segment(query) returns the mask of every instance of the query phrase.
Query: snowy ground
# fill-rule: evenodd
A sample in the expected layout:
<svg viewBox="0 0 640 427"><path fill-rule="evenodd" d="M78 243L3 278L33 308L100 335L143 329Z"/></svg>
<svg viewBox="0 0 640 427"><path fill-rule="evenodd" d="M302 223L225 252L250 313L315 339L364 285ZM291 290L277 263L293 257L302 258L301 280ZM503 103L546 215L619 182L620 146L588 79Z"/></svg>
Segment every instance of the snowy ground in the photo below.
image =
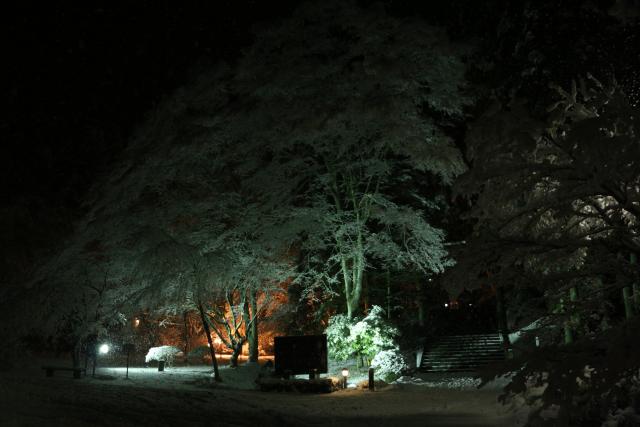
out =
<svg viewBox="0 0 640 427"><path fill-rule="evenodd" d="M350 389L327 394L267 393L255 391L253 382L260 368L256 366L242 366L236 369L222 367L221 373L224 383L211 382L211 369L207 366L169 368L161 373L153 368L134 367L129 369L129 379L125 379L124 367L103 367L98 369L95 378L72 379L70 372L56 372L53 378L46 378L40 364L0 372L0 426L217 426L313 426L317 425L382 426L514 426L515 420L496 404L497 390L479 390L459 379L448 383L444 380L404 378L396 384L389 385L374 392Z"/></svg>

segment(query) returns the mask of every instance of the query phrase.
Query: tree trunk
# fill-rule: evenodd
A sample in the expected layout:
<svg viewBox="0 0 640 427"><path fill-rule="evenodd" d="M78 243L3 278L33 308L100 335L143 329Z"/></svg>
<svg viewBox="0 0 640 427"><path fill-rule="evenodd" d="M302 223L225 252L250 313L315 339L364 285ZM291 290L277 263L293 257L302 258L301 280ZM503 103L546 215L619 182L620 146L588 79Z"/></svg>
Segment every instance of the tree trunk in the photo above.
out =
<svg viewBox="0 0 640 427"><path fill-rule="evenodd" d="M343 274L345 297L347 309L347 316L351 319L358 312L360 300L362 292L362 281L364 269L364 260L361 256L359 259L352 259L350 267L344 255L341 260L341 269Z"/></svg>
<svg viewBox="0 0 640 427"><path fill-rule="evenodd" d="M569 293L570 291L570 300L572 304L571 326L574 332L577 333L581 322L581 318L577 307L576 307L579 297L577 288L575 286L570 288Z"/></svg>
<svg viewBox="0 0 640 427"><path fill-rule="evenodd" d="M365 316L367 313L368 315L370 302L369 301L370 296L369 293L369 276L365 273L367 272L363 272L362 283L363 281L363 305Z"/></svg>
<svg viewBox="0 0 640 427"><path fill-rule="evenodd" d="M352 302L351 293L352 295L352 289L351 276L349 272L346 259L342 256L341 263L341 269L343 274L345 297L347 312L347 316L350 320L353 316L355 311Z"/></svg>
<svg viewBox="0 0 640 427"><path fill-rule="evenodd" d="M221 380L220 376L212 338L211 339L211 334L208 321L205 314L202 303L199 300L198 304L198 308L205 333L208 341L210 354L212 359L212 364L214 372L214 380L219 383Z"/></svg>
<svg viewBox="0 0 640 427"><path fill-rule="evenodd" d="M625 312L625 316L627 320L631 319L633 316L633 304L632 297L631 288L627 286L626 285L623 289L623 294L622 292L623 298L624 308Z"/></svg>
<svg viewBox="0 0 640 427"><path fill-rule="evenodd" d="M188 320L188 312L184 310L183 315L184 337L184 349L185 361L186 359L188 365L188 354L190 349L189 344L190 338Z"/></svg>
<svg viewBox="0 0 640 427"><path fill-rule="evenodd" d="M637 314L640 314L640 284L636 283L635 282L632 286L633 292L633 297L635 308ZM630 256L630 264L637 268L637 256L635 253L631 253Z"/></svg>
<svg viewBox="0 0 640 427"><path fill-rule="evenodd" d="M391 319L391 287L390 272L391 271L387 270L385 275L386 281L386 309L387 319Z"/></svg>
<svg viewBox="0 0 640 427"><path fill-rule="evenodd" d="M249 344L249 362L258 362L259 354L258 343L259 345L258 326L258 322L257 297L255 290L249 290L249 303L251 325L248 327L247 336ZM245 322L249 320L247 319Z"/></svg>
<svg viewBox="0 0 640 427"><path fill-rule="evenodd" d="M238 360L240 353L241 353L244 341L242 340L238 340L234 345L233 352L230 359L230 367L235 368L238 366Z"/></svg>
<svg viewBox="0 0 640 427"><path fill-rule="evenodd" d="M418 281L417 286L417 295L416 299L417 307L418 326L422 329L425 325L424 319L425 317L425 311L423 295L422 289L423 285L422 282Z"/></svg>
<svg viewBox="0 0 640 427"><path fill-rule="evenodd" d="M72 360L73 368L80 368L81 358L81 342L78 338L73 345L72 350Z"/></svg>

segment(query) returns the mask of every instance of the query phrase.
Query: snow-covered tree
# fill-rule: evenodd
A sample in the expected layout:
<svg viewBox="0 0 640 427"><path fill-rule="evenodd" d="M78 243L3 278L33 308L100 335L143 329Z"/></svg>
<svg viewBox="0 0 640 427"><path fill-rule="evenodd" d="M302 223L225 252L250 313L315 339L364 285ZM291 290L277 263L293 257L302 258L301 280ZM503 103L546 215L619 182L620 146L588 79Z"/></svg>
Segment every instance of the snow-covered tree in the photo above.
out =
<svg viewBox="0 0 640 427"><path fill-rule="evenodd" d="M464 66L462 59L465 49L448 42L444 33L419 21L391 19L379 11L362 11L348 3L318 5L306 5L281 27L262 33L239 66L239 72L226 84L226 92L233 94L232 113L216 119L210 126L224 128L231 159L227 162L244 189L258 202L266 217L285 228L291 240L302 239L302 249L306 257L303 274L299 280L310 286L340 284L348 316L354 315L360 302L364 272L375 265L398 270L409 268L429 272L439 272L452 263L443 247L444 233L429 223L429 214L443 206L440 189L465 169L460 154L443 127L463 118L463 107L471 102L465 93Z"/></svg>
<svg viewBox="0 0 640 427"><path fill-rule="evenodd" d="M150 113L110 174L97 184L86 202L87 214L70 240L34 281L32 290L48 301L44 314L52 314L78 290L75 284L85 265L95 266L91 271L108 270L110 287L104 310L129 315L147 307L182 313L189 298L217 289L216 266L209 258L247 241L269 256L260 259L288 261L293 247L300 248L305 259L296 280L306 286L341 287L350 317L358 310L364 273L368 268L413 269L436 273L452 263L443 247L444 233L430 222L431 215L445 205L441 190L465 169L462 158L447 130L463 118L464 107L472 102L465 85L463 57L469 49L449 42L444 31L414 19L391 18L380 8L361 9L353 2L327 2L320 4L306 4L280 25L257 32L255 43L237 64L200 73L193 83L176 92ZM103 281L97 274L91 281Z"/></svg>
<svg viewBox="0 0 640 427"><path fill-rule="evenodd" d="M509 110L497 109L486 113L469 131L469 155L475 165L459 182L460 189L477 196L473 213L478 219L475 237L471 241L471 250L476 256L466 258L475 266L465 265L465 277L470 271L495 273L491 279L501 284L525 283L538 286L551 297L568 299L570 288L577 289L599 309L602 305L603 292L608 285L613 288L630 285L638 280L638 270L633 261L640 250L640 149L637 126L638 111L616 85L606 86L592 78L576 82L568 89L557 87L557 102L549 108L549 118L545 121L533 119L522 106L514 103ZM577 292L573 289L571 299L576 299Z"/></svg>
<svg viewBox="0 0 640 427"><path fill-rule="evenodd" d="M249 362L258 362L258 343L259 321L270 304L275 294L284 292L280 284L294 273L288 263L268 258L268 254L258 252L254 246L251 251L246 245L227 248L225 253L216 254L216 263L223 264L216 268L211 280L216 280L209 293L206 312L209 324L225 346L232 350L231 366L237 366L238 357L245 342L249 343Z"/></svg>

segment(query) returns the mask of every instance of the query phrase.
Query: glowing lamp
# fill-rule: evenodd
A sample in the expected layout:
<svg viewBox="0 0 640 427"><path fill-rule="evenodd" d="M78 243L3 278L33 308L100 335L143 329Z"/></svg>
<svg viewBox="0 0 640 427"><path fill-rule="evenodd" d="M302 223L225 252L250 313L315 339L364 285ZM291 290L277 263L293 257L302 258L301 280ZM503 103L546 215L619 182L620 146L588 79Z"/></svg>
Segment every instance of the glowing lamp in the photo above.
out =
<svg viewBox="0 0 640 427"><path fill-rule="evenodd" d="M102 354L107 354L109 351L109 345L107 344L102 344L99 348L99 353Z"/></svg>
<svg viewBox="0 0 640 427"><path fill-rule="evenodd" d="M349 371L347 368L343 368L341 372L342 374L343 379L342 383L343 389L346 389L347 387L347 379L349 375Z"/></svg>
<svg viewBox="0 0 640 427"><path fill-rule="evenodd" d="M446 308L448 308L449 304L447 303L445 303L444 306Z"/></svg>
<svg viewBox="0 0 640 427"><path fill-rule="evenodd" d="M135 319L134 325L136 326L134 327L138 327L140 323L140 319Z"/></svg>

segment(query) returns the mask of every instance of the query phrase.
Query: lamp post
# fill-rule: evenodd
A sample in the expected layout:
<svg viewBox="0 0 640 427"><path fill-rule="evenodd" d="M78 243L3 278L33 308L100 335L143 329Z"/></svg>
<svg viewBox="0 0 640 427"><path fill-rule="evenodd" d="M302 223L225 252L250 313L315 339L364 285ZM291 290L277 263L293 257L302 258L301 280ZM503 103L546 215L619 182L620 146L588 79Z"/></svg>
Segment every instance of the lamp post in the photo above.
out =
<svg viewBox="0 0 640 427"><path fill-rule="evenodd" d="M345 389L347 388L347 379L349 375L349 371L347 368L343 368L341 372L342 374L343 379L342 380L342 388Z"/></svg>
<svg viewBox="0 0 640 427"><path fill-rule="evenodd" d="M135 347L133 343L128 343L123 346L123 349L126 353L126 374L125 378L129 379L128 378L129 365L130 355L131 352L135 351Z"/></svg>
<svg viewBox="0 0 640 427"><path fill-rule="evenodd" d="M374 391L375 390L374 373L374 369L373 367L369 367L368 372L368 388L370 391Z"/></svg>
<svg viewBox="0 0 640 427"><path fill-rule="evenodd" d="M98 347L98 351L97 353L101 355L104 355L108 353L110 349L109 345L105 343L103 343ZM95 373L97 361L97 356L94 352L93 361L92 377L95 377Z"/></svg>
<svg viewBox="0 0 640 427"><path fill-rule="evenodd" d="M107 344L102 344L99 348L99 353L103 355L108 353L110 349L109 345Z"/></svg>

